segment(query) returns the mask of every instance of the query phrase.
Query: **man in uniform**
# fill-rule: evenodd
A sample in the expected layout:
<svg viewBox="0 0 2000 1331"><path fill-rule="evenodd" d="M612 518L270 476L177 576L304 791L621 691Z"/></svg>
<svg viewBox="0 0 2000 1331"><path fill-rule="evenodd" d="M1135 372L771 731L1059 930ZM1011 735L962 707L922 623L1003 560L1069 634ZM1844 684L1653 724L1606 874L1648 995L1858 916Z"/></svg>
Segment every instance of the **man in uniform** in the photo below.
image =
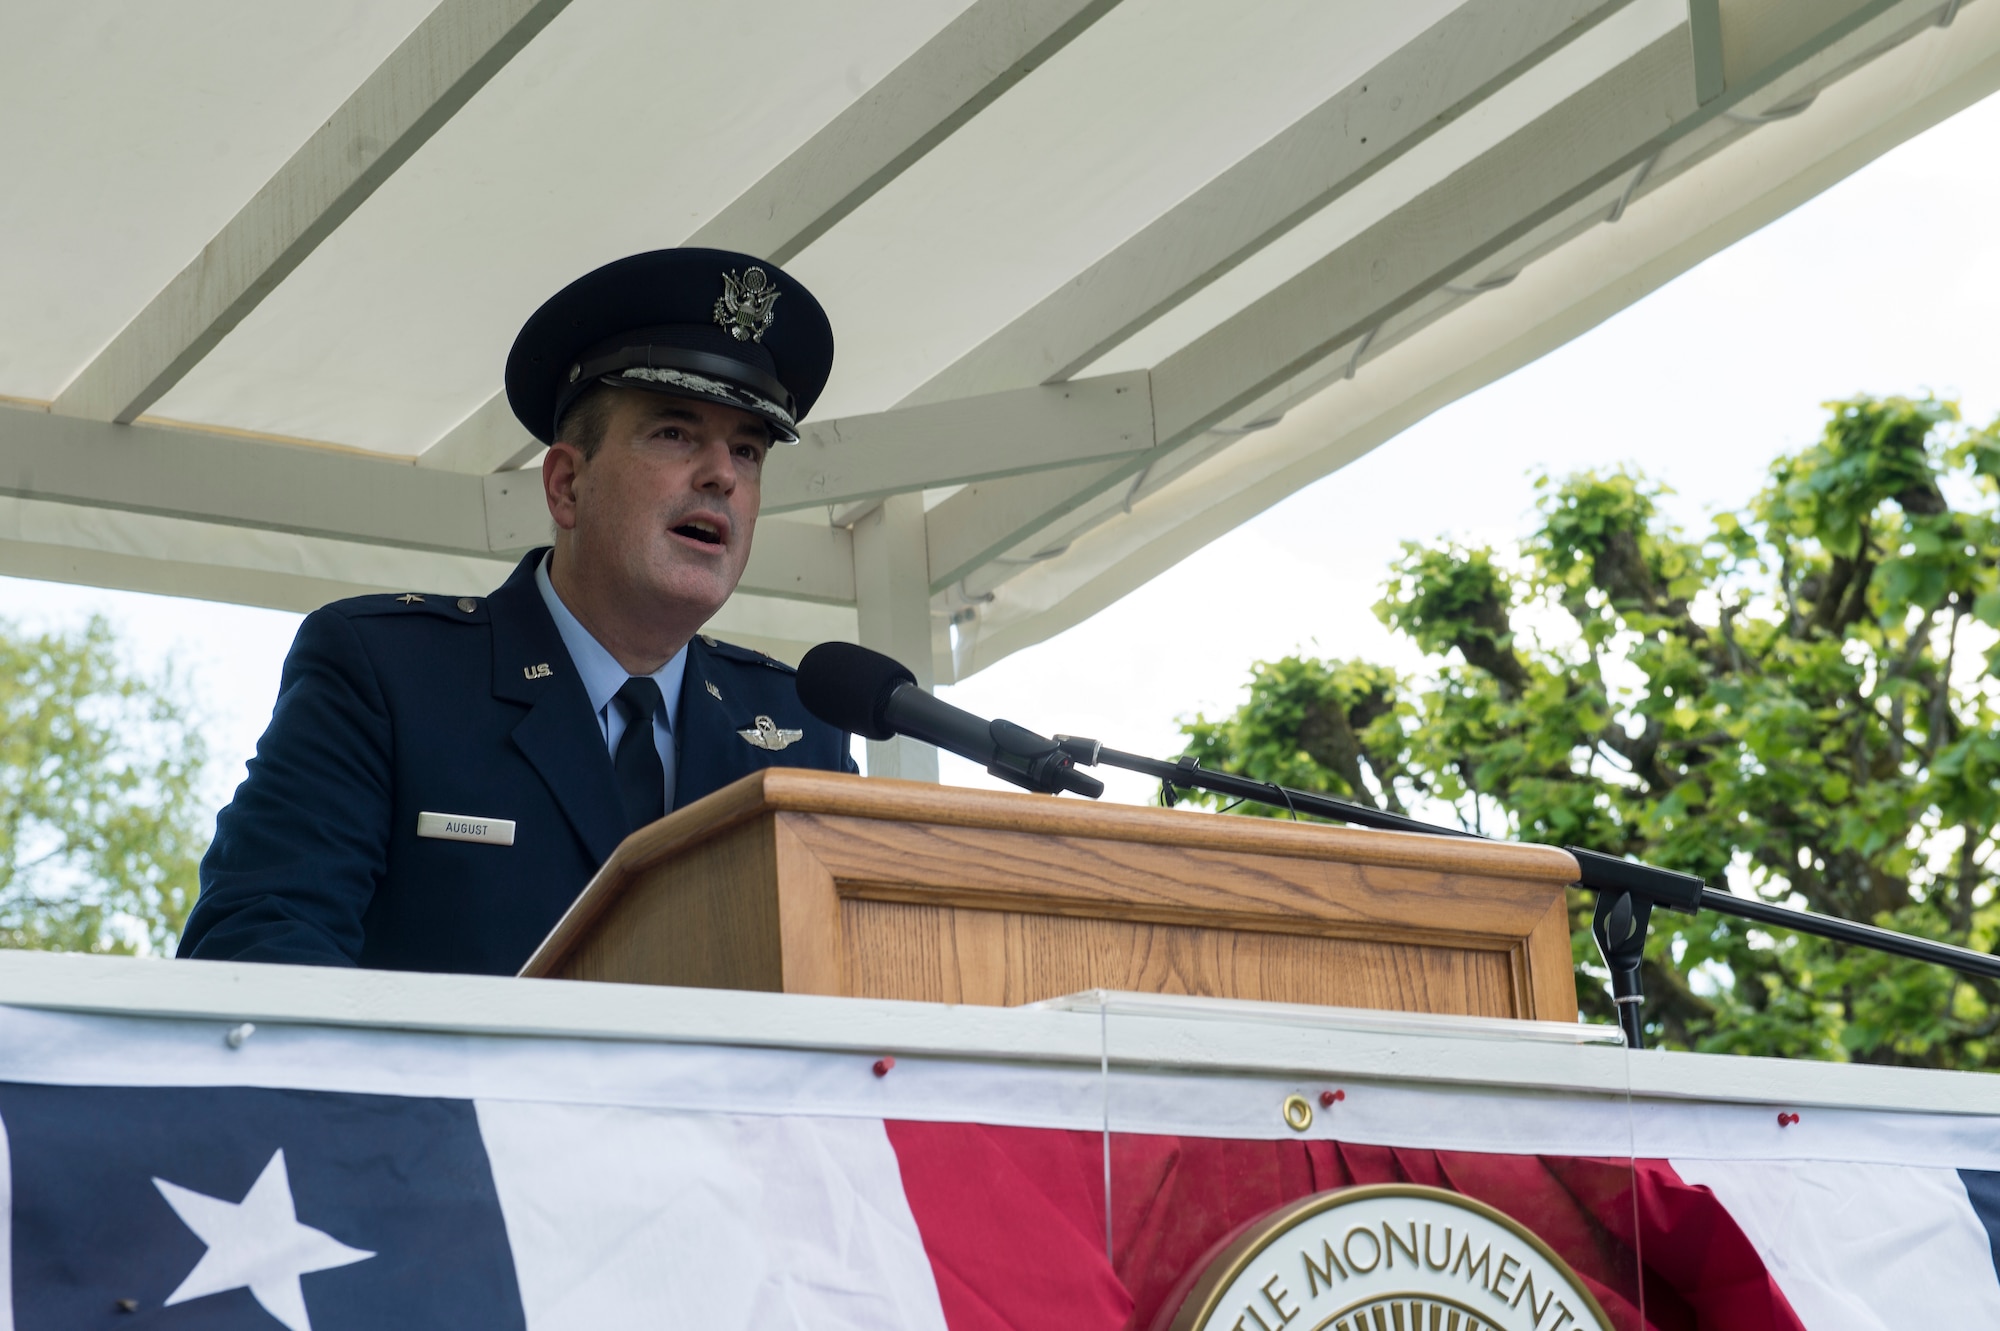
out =
<svg viewBox="0 0 2000 1331"><path fill-rule="evenodd" d="M853 772L847 735L813 719L798 702L789 666L698 633L736 587L749 556L766 450L790 441L831 371L832 330L812 294L775 266L737 253L685 248L636 255L589 273L550 299L522 328L506 364L508 402L525 427L550 447L541 470L556 543L528 554L505 584L485 598L416 593L359 597L330 604L305 618L286 663L272 720L201 865L201 892L179 945L183 957L513 974L627 834L759 768L783 765Z"/></svg>

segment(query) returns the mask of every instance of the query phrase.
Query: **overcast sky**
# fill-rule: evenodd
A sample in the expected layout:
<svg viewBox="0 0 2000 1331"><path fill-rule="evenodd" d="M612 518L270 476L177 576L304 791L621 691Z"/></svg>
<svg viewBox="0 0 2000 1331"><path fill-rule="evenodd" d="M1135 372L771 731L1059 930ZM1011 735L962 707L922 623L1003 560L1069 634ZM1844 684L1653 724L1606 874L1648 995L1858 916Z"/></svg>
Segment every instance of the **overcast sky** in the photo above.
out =
<svg viewBox="0 0 2000 1331"><path fill-rule="evenodd" d="M1080 626L943 692L961 706L1044 730L1094 735L1119 748L1168 756L1178 752L1177 718L1197 711L1224 712L1240 700L1251 663L1302 650L1414 666L1416 660L1377 623L1370 609L1400 541L1438 537L1506 544L1528 528L1534 474L1629 463L1675 488L1671 511L1690 529L1753 495L1771 458L1816 436L1826 400L1862 393L1951 396L1982 424L2000 410L2000 99L1992 97L1902 147L1544 359L1435 414L1379 449L1263 514ZM130 660L149 669L170 658L188 679L214 755L213 796L226 800L267 718L298 615L0 577L0 614L27 628L72 624L100 612L119 628ZM1110 798L1146 801L1151 785L1114 776ZM972 765L947 759L946 781L993 784Z"/></svg>

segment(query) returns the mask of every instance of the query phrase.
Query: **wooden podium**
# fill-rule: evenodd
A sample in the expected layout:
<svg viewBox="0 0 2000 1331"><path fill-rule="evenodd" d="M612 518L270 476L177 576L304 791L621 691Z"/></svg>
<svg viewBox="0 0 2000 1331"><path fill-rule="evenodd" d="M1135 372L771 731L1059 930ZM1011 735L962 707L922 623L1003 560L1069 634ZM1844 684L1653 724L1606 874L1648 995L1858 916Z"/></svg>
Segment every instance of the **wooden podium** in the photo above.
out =
<svg viewBox="0 0 2000 1331"><path fill-rule="evenodd" d="M1576 1014L1564 889L1578 874L1572 857L1557 848L1482 842L963 789L792 769L772 769L742 780L634 834L619 847L521 972L531 976L1002 1005L1019 1004L1096 987L1331 1005L1572 1021Z"/></svg>

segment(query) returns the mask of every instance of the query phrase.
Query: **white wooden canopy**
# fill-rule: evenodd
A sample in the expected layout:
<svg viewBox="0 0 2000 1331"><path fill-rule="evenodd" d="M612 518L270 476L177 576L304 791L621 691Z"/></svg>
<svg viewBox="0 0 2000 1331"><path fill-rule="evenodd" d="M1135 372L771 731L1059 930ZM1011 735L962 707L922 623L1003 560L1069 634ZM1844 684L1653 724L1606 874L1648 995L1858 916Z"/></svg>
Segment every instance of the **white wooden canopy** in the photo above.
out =
<svg viewBox="0 0 2000 1331"><path fill-rule="evenodd" d="M0 572L292 608L370 590L486 591L548 530L532 443L496 396L505 350L528 312L593 265L644 248L702 242L767 254L809 283L833 316L839 348L833 379L800 446L773 455L749 576L713 630L792 658L815 640L859 637L948 682L1074 624L1282 497L1340 467L1440 406L1544 353L2000 84L2000 3L1935 0L798 0L178 0L170 5L10 0L0 32Z"/></svg>

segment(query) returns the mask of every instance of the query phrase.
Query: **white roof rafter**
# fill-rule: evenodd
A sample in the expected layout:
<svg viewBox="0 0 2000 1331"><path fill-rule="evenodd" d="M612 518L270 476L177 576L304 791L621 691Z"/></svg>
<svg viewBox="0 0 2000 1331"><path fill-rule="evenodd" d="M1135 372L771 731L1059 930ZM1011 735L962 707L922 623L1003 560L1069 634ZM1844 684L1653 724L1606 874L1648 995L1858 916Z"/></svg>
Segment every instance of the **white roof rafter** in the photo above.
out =
<svg viewBox="0 0 2000 1331"><path fill-rule="evenodd" d="M51 409L60 414L129 424L163 396L506 64L563 10L570 0L444 0L174 280L57 396Z"/></svg>
<svg viewBox="0 0 2000 1331"><path fill-rule="evenodd" d="M1108 12L1119 0L978 0L843 112L689 236L684 244L738 250L785 264ZM502 392L496 394L419 457L419 465L466 471L493 471L521 465L541 450L514 418Z"/></svg>
<svg viewBox="0 0 2000 1331"><path fill-rule="evenodd" d="M1669 31L1455 173L1153 366L1152 381L1159 454L1168 455L1233 416L1270 418L1335 378L1351 378L1360 355L1390 346L1379 334L1400 316L1436 314L1478 291L1452 289L1452 279L1554 223L1561 235L1613 215L1644 179L1658 186L1674 174L1659 163L1670 150L1697 161L1720 141L1744 135L1761 121L1729 114L1764 95L1853 62L1852 46L1867 51L1922 29L1930 8L1921 4L1874 3L1855 7L1831 28L1780 52L1755 71L1732 70L1736 82L1704 106L1696 103L1698 61L1689 28ZM939 591L1024 541L1052 542L1050 531L1093 500L1163 460L1147 456L1120 465L1069 471L1067 483L1023 477L955 495L936 511L943 536L933 542L933 584ZM1022 514L1018 527L990 521L994 508ZM1596 200L1608 191L1619 202L1608 212Z"/></svg>
<svg viewBox="0 0 2000 1331"><path fill-rule="evenodd" d="M1061 544L1062 559L991 570L973 581L973 595L1001 583L1006 614L988 614L964 667L970 672L1071 627L1249 517L1360 456L1444 405L1560 346L1722 248L1789 211L1904 139L2000 89L2000 14L1957 16L1957 21L1982 23L1981 42L1949 51L1896 51L1825 94L1819 120L1787 120L1779 133L1745 141L1738 155L1720 157L1709 173L1668 174L1650 190L1664 206L1624 218L1616 227L1590 226L1525 269L1520 279L1480 297L1472 318L1434 322L1399 345L1393 342L1358 380L1306 399L1277 425L1236 442L1214 466L1194 465L1113 521L1119 506L1103 495L1072 505L1065 517L1028 533L1038 545ZM1781 106L1797 94L1780 90L1770 102Z"/></svg>
<svg viewBox="0 0 2000 1331"><path fill-rule="evenodd" d="M1413 0L1409 6L1261 0L1219 27L1197 0L889 0L866 15L868 45L838 49L849 28L803 0L731 16L748 47L699 7L624 0L442 0L277 170L189 264L122 326L64 334L103 349L55 384L1 339L0 569L303 607L336 592L410 585L479 592L548 530L528 439L485 378L377 350L503 344L491 311L528 309L543 276L487 298L529 243L536 272L575 272L649 242L711 244L768 254L814 284L842 330L832 410L771 461L752 571L717 627L782 653L857 631L856 588L929 586L932 614L965 621L964 645L933 648L939 679L980 667L1066 627L1262 508L1585 327L2000 83L2000 4L1901 0ZM1324 44L1310 84L1214 91L1185 145L1104 109L1200 100L1202 88L1151 86L1153 67L1191 69L1296 28ZM655 91L598 76L609 54L647 32L689 44L691 93L665 137L649 119ZM925 561L924 577L856 577L850 523L885 496L931 491L919 542L909 502L898 508L897 558ZM387 367L436 424L385 441L348 366ZM539 180L586 123L638 169L629 181ZM579 181L606 186L594 242L568 240ZM935 207L942 190L995 201L993 222ZM7 269L62 257L0 245L0 298L18 287ZM1030 111L1073 106L1074 134L1052 137ZM1032 225L997 205L1009 193L1041 200ZM192 0L226 21L250 0ZM684 186L664 196L638 187L664 171ZM456 233L432 219L475 197ZM768 67L731 69L748 48ZM489 221L510 239L481 249Z"/></svg>
<svg viewBox="0 0 2000 1331"><path fill-rule="evenodd" d="M905 405L985 393L1068 377L1462 115L1504 84L1621 7L1625 0L1572 0L1524 6L1512 0L1473 0L1445 16L1079 274L908 396Z"/></svg>

